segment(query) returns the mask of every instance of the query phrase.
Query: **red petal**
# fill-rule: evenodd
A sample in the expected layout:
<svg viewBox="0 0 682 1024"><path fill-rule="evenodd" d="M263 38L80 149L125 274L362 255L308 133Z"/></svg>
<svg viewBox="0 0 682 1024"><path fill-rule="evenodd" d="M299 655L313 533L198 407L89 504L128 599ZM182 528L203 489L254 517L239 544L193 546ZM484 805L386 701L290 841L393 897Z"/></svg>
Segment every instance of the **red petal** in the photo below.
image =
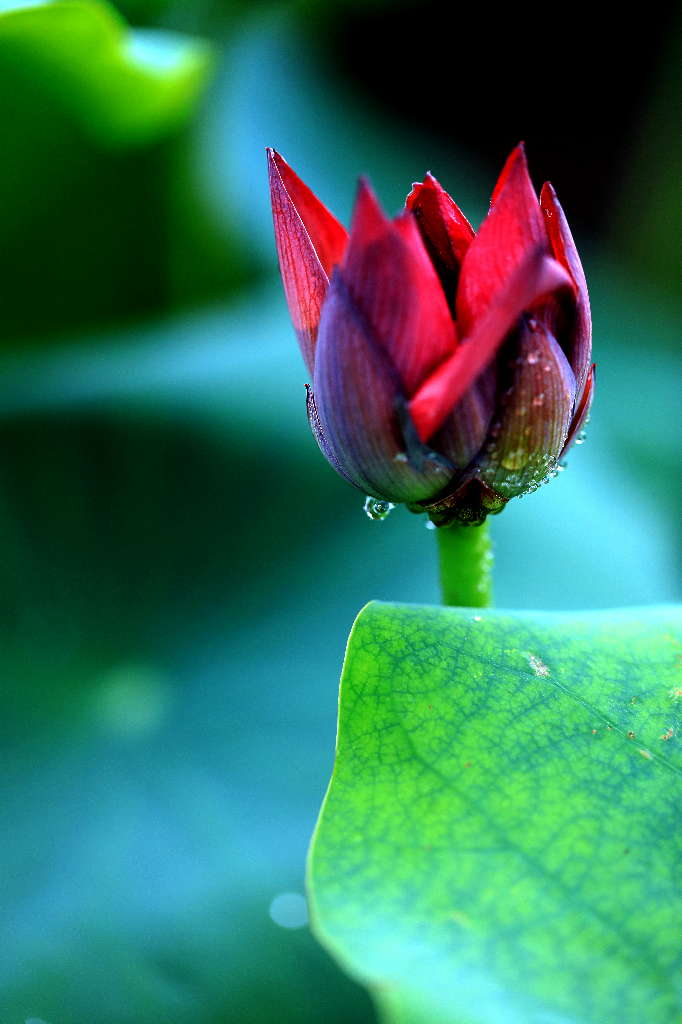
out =
<svg viewBox="0 0 682 1024"><path fill-rule="evenodd" d="M526 174L527 172L527 163L525 155L525 144L522 140L509 155L498 178L492 193L490 203L491 206L495 203L502 189L506 184L510 174L517 172L519 161L523 161L526 165Z"/></svg>
<svg viewBox="0 0 682 1024"><path fill-rule="evenodd" d="M324 271L329 278L333 267L341 262L348 239L348 233L346 229L296 174L280 154L273 150L268 150L269 161L278 171L280 180L284 187L309 236Z"/></svg>
<svg viewBox="0 0 682 1024"><path fill-rule="evenodd" d="M569 272L574 282L577 294L576 323L573 344L569 350L569 358L578 383L578 394L582 394L590 367L592 345L591 340L591 317L588 290L582 265L564 213L552 185L546 182L541 191L541 205L547 231L554 256Z"/></svg>
<svg viewBox="0 0 682 1024"><path fill-rule="evenodd" d="M314 353L321 309L327 290L332 266L341 259L347 240L346 231L295 174L282 158L271 148L267 152L274 227L280 268L290 313L307 367L312 375L314 364Z"/></svg>
<svg viewBox="0 0 682 1024"><path fill-rule="evenodd" d="M406 200L406 206L415 215L424 243L441 280L448 299L454 304L457 282L462 261L474 236L474 231L467 219L449 195L429 171L422 184L415 184Z"/></svg>
<svg viewBox="0 0 682 1024"><path fill-rule="evenodd" d="M515 269L541 246L549 253L549 244L542 214L528 172L523 146L519 145L509 157L496 186L490 210L468 250L462 266L457 298L457 318L460 336L469 334L477 318L482 316Z"/></svg>
<svg viewBox="0 0 682 1024"><path fill-rule="evenodd" d="M572 281L560 264L545 255L542 247L537 247L506 281L506 285L475 324L472 334L459 347L455 353L426 380L408 405L420 439L425 442L442 424L461 398L493 358L497 350L524 310L530 309L542 296L565 287L572 288Z"/></svg>
<svg viewBox="0 0 682 1024"><path fill-rule="evenodd" d="M452 352L456 344L454 324L440 283L425 249L412 214L407 210L392 222L385 216L368 184L363 181L359 187L350 238L343 265L343 275L356 307L364 317L375 340L389 355L399 374L406 397L410 396L434 368Z"/></svg>

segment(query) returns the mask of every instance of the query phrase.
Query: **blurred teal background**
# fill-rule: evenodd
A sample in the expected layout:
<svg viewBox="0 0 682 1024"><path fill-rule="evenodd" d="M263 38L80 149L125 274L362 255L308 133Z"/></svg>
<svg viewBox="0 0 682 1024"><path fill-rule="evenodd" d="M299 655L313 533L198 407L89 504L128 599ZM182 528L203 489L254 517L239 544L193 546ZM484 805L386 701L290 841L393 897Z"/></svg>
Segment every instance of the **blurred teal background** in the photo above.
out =
<svg viewBox="0 0 682 1024"><path fill-rule="evenodd" d="M373 51L393 76L418 76L412 90L451 116L419 118L389 103L360 58L374 39L404 37L411 4L125 2L119 10L142 30L131 36L112 8L86 0L59 0L52 4L0 4L1 225L0 476L2 755L0 858L0 1022L67 1024L373 1021L369 1000L315 944L304 922L301 895L307 844L332 765L338 675L347 634L357 610L370 598L436 602L435 544L421 520L400 509L382 524L362 514L362 498L329 470L307 430L303 371L275 267L263 148L274 144L337 214L348 219L357 173L368 172L388 209L399 208L411 183L430 167L473 220L480 219L505 152L526 130L531 166L553 174L543 131L524 127L525 109L508 125L457 133L457 107L475 102L465 94L431 95L403 54ZM671 253L681 223L670 116L680 89L669 34L648 37L649 70L620 122L617 167L593 181L601 199L596 217L590 178L566 206L585 260L593 305L599 388L586 444L572 452L567 472L539 493L513 503L493 524L498 604L509 607L580 608L673 601L679 596L679 298ZM604 160L605 137L583 156ZM487 107L485 74L476 103ZM556 151L569 193L572 177Z"/></svg>

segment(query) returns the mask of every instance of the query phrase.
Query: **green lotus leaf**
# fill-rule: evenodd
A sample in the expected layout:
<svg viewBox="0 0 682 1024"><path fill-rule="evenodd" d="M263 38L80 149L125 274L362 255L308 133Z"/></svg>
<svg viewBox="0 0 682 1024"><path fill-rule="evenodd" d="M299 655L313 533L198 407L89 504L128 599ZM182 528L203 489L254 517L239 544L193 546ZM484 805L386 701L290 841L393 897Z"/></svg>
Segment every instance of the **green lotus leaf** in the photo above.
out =
<svg viewBox="0 0 682 1024"><path fill-rule="evenodd" d="M663 1024L682 1019L680 862L682 849L680 824L682 757L678 732L682 702L680 610L671 607L577 614L508 613L377 604L363 610L351 634L342 681L336 766L311 851L309 882L316 933L351 973L370 985L386 1021L417 1024Z"/></svg>

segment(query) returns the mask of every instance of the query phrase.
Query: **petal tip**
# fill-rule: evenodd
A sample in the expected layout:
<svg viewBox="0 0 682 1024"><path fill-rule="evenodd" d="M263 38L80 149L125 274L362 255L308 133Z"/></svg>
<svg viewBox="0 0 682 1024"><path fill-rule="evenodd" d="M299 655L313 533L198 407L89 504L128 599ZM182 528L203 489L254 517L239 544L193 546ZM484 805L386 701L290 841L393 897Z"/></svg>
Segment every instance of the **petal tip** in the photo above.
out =
<svg viewBox="0 0 682 1024"><path fill-rule="evenodd" d="M557 201L557 194L555 189L551 182L547 181L543 183L540 194L541 203L548 201Z"/></svg>
<svg viewBox="0 0 682 1024"><path fill-rule="evenodd" d="M270 169L276 171L281 177L281 172L282 166L288 166L286 162L279 152L272 147L266 147L266 158Z"/></svg>
<svg viewBox="0 0 682 1024"><path fill-rule="evenodd" d="M510 188L517 192L523 191L527 186L535 196L530 176L524 141L520 141L509 154L497 181L490 200L492 207L503 192Z"/></svg>
<svg viewBox="0 0 682 1024"><path fill-rule="evenodd" d="M359 178L352 218L351 231L351 237L366 239L384 230L388 223L388 219L384 213L368 178L364 175ZM346 254L348 257L349 249Z"/></svg>

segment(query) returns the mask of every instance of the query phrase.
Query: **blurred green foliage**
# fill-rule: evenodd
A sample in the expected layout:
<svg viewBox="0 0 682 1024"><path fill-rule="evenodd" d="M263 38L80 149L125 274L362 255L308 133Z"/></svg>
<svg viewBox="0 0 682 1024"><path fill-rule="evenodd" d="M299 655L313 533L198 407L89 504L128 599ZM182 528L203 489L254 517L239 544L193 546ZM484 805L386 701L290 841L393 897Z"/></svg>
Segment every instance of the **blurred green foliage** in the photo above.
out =
<svg viewBox="0 0 682 1024"><path fill-rule="evenodd" d="M49 97L105 147L142 145L168 133L187 118L205 81L210 56L207 44L158 30L130 30L110 5L99 0L62 0L53 2L11 5L0 12L0 45L5 73L23 73L25 81ZM34 131L29 118L22 127Z"/></svg>
<svg viewBox="0 0 682 1024"><path fill-rule="evenodd" d="M5 144L1 176L3 308L0 404L4 444L0 465L1 643L4 686L0 947L0 1020L39 1017L52 1024L364 1021L373 1019L368 999L318 948L307 931L281 928L268 914L277 893L302 890L305 850L331 768L338 673L347 633L358 608L369 598L436 601L436 557L432 538L417 519L400 510L381 525L362 516L362 497L340 482L319 456L305 424L302 369L276 276L262 147L274 143L338 214L348 217L356 173L369 171L388 209L400 205L411 181L431 167L474 219L492 185L470 153L437 149L429 138L384 122L329 75L308 49L293 7L225 8L228 16L209 11L216 74L200 100L194 75L179 92L183 113L111 143L83 112L93 99L85 46L82 73L59 80L53 52L19 59L0 22L0 116ZM600 386L587 444L572 455L569 471L544 491L514 504L492 525L498 553L497 598L502 606L574 607L666 601L676 597L675 360L665 311L628 285L597 241L581 240L592 286ZM201 8L157 5L159 21L201 32ZM128 4L128 13L153 22L152 7ZM145 75L125 87L144 91Z"/></svg>
<svg viewBox="0 0 682 1024"><path fill-rule="evenodd" d="M4 5L0 14L0 121L3 127L3 164L0 187L3 234L0 267L3 284L3 315L0 338L5 346L22 337L62 331L87 323L126 319L225 291L245 281L251 272L250 258L237 259L230 250L229 230L218 233L194 184L188 120L196 108L210 69L211 53L207 43L160 30L128 30L114 9L98 0L60 0L56 3Z"/></svg>

